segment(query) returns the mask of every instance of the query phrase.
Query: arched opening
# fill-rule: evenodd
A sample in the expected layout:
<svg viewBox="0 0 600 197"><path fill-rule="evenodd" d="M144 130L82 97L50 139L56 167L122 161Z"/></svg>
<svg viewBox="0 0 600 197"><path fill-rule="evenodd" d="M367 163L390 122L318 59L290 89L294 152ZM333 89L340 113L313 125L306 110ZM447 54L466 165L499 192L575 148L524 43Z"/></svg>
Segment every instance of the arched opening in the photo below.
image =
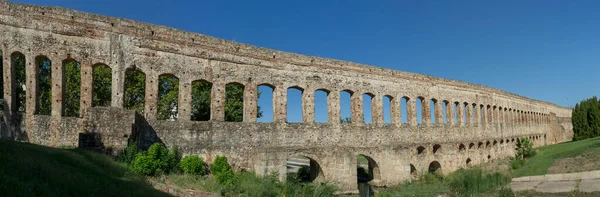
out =
<svg viewBox="0 0 600 197"><path fill-rule="evenodd" d="M38 95L37 99L37 108L35 113L41 115L51 115L52 105L52 83L51 74L52 70L51 65L51 61L47 57L43 56L39 56L34 60L36 61L38 77L37 82L37 91L36 91Z"/></svg>
<svg viewBox="0 0 600 197"><path fill-rule="evenodd" d="M466 150L464 149L466 149L464 144L460 144L459 147L459 152L462 152Z"/></svg>
<svg viewBox="0 0 600 197"><path fill-rule="evenodd" d="M374 95L370 93L366 93L362 95L363 101L363 117L364 123L372 123L373 119L372 108L373 107L372 104L374 96Z"/></svg>
<svg viewBox="0 0 600 197"><path fill-rule="evenodd" d="M112 91L112 72L111 68L106 65L102 64L98 64L93 66L93 76L92 105L93 107L97 106L101 106L106 107L111 105Z"/></svg>
<svg viewBox="0 0 600 197"><path fill-rule="evenodd" d="M467 158L466 162L466 166L469 167L471 167L471 161L473 161L469 158Z"/></svg>
<svg viewBox="0 0 600 197"><path fill-rule="evenodd" d="M425 148L426 147L421 146L417 147L417 154L420 155L424 153L425 152Z"/></svg>
<svg viewBox="0 0 600 197"><path fill-rule="evenodd" d="M287 122L291 123L296 122L298 123L303 121L303 105L302 101L303 93L304 90L299 87L295 86L293 87L289 87L287 90Z"/></svg>
<svg viewBox="0 0 600 197"><path fill-rule="evenodd" d="M195 121L209 121L211 113L211 95L212 85L210 82L203 80L196 80L191 83L192 87L191 103L190 120Z"/></svg>
<svg viewBox="0 0 600 197"><path fill-rule="evenodd" d="M274 110L273 93L275 88L273 85L267 84L262 84L257 86L257 91L259 96L257 98L258 109L260 109L256 111L262 114L258 115L257 122L273 122L274 116Z"/></svg>
<svg viewBox="0 0 600 197"><path fill-rule="evenodd" d="M491 159L491 155L488 155L487 158L489 161Z"/></svg>
<svg viewBox="0 0 600 197"><path fill-rule="evenodd" d="M465 124L469 122L469 118L470 119L468 115L469 115L468 112L468 103L464 102L461 107L463 117L461 117L463 123L465 123Z"/></svg>
<svg viewBox="0 0 600 197"><path fill-rule="evenodd" d="M449 118L448 116L448 112L447 110L449 102L444 100L442 103L442 111L443 123L445 124L449 123L448 118Z"/></svg>
<svg viewBox="0 0 600 197"><path fill-rule="evenodd" d="M470 104L471 117L470 115L471 121L472 125L473 124L477 123L479 119L476 115L477 115L476 110L477 105L474 102L471 106Z"/></svg>
<svg viewBox="0 0 600 197"><path fill-rule="evenodd" d="M351 105L352 107L351 99L353 92L349 90L344 90L340 92L340 119L341 123L351 123L352 121L352 116Z"/></svg>
<svg viewBox="0 0 600 197"><path fill-rule="evenodd" d="M173 75L168 74L164 74L159 76L158 89L158 95L157 120L174 120L178 119L178 109L179 87L179 79Z"/></svg>
<svg viewBox="0 0 600 197"><path fill-rule="evenodd" d="M410 164L410 173L412 177L412 178L416 178L418 177L418 173L414 165L412 164Z"/></svg>
<svg viewBox="0 0 600 197"><path fill-rule="evenodd" d="M386 96L383 96L383 106L382 104L383 109L383 113L384 123L391 123L391 102L393 99L393 97L388 95L384 95Z"/></svg>
<svg viewBox="0 0 600 197"><path fill-rule="evenodd" d="M474 143L470 143L469 145L469 149L473 149L475 145Z"/></svg>
<svg viewBox="0 0 600 197"><path fill-rule="evenodd" d="M487 141L486 144L486 148L489 148L491 144L490 141Z"/></svg>
<svg viewBox="0 0 600 197"><path fill-rule="evenodd" d="M483 115L484 117L483 112L484 107L485 106L481 105L479 107L479 114L478 112L479 118L478 116L479 120L479 123L484 123Z"/></svg>
<svg viewBox="0 0 600 197"><path fill-rule="evenodd" d="M21 113L25 112L26 106L26 62L25 57L22 53L18 52L14 52L11 54L12 76L14 81L12 83L13 92L12 96L13 100L13 106L12 111Z"/></svg>
<svg viewBox="0 0 600 197"><path fill-rule="evenodd" d="M418 124L422 124L423 118L423 106L424 98L422 97L417 97L416 100L416 105L415 109L417 121Z"/></svg>
<svg viewBox="0 0 600 197"><path fill-rule="evenodd" d="M358 183L364 183L372 181L380 178L379 172L379 168L376 162L370 157L363 155L358 155L357 158L357 175Z"/></svg>
<svg viewBox="0 0 600 197"><path fill-rule="evenodd" d="M243 112L244 106L244 92L245 86L239 83L234 82L226 84L225 90L226 92L225 103L225 122L242 122L244 114Z"/></svg>
<svg viewBox="0 0 600 197"><path fill-rule="evenodd" d="M501 145L504 144L504 139L501 139L500 142Z"/></svg>
<svg viewBox="0 0 600 197"><path fill-rule="evenodd" d="M478 145L478 149L481 149L483 147L483 143L481 142L479 142Z"/></svg>
<svg viewBox="0 0 600 197"><path fill-rule="evenodd" d="M441 151L441 145L437 144L436 143L433 147L433 152L434 154L438 152L440 149Z"/></svg>
<svg viewBox="0 0 600 197"><path fill-rule="evenodd" d="M493 142L493 146L496 146L497 145L497 141L495 139Z"/></svg>
<svg viewBox="0 0 600 197"><path fill-rule="evenodd" d="M329 91L324 89L319 89L315 91L314 96L314 110L315 122L327 122L329 121L328 108L329 108L328 103L328 99Z"/></svg>
<svg viewBox="0 0 600 197"><path fill-rule="evenodd" d="M401 120L402 124L407 124L408 122L407 103L409 99L408 97L402 97L400 100L401 104L400 108L401 112Z"/></svg>
<svg viewBox="0 0 600 197"><path fill-rule="evenodd" d="M142 72L135 69L127 69L125 73L125 81L124 86L125 90L124 97L124 107L125 109L138 111L142 115L144 110L145 96L145 87L146 75Z"/></svg>
<svg viewBox="0 0 600 197"><path fill-rule="evenodd" d="M80 89L81 91L80 63L72 59L68 59L63 61L63 82L66 84L63 84L63 116L76 117L80 116Z"/></svg>
<svg viewBox="0 0 600 197"><path fill-rule="evenodd" d="M428 168L428 171L429 173L440 174L442 173L441 166L442 165L438 162L436 161L432 161L434 162L431 162Z"/></svg>
<svg viewBox="0 0 600 197"><path fill-rule="evenodd" d="M460 108L459 102L454 102L453 113L453 120L455 124L457 124L462 120L460 116L459 118L459 113L457 112L461 109Z"/></svg>
<svg viewBox="0 0 600 197"><path fill-rule="evenodd" d="M288 182L299 183L311 182L315 181L318 177L323 177L323 172L319 164L313 159L308 157L302 156L293 156L287 159L286 167L287 171L286 175Z"/></svg>
<svg viewBox="0 0 600 197"><path fill-rule="evenodd" d="M437 121L440 121L435 119L437 118L435 114L436 114L435 107L437 103L437 100L435 99L430 99L429 103L430 123L433 124L437 123Z"/></svg>

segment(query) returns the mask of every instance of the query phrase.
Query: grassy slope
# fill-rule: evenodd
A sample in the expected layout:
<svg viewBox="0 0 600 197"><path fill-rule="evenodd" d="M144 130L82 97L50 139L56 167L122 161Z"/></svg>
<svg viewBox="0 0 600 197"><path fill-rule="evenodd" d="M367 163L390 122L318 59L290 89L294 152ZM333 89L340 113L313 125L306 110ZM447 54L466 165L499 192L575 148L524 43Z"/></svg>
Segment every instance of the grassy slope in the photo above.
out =
<svg viewBox="0 0 600 197"><path fill-rule="evenodd" d="M3 140L0 139L0 192L1 196L169 196L169 195L154 189L145 182L143 178L135 175L128 171L125 165L117 163L107 156L79 149L61 149Z"/></svg>
<svg viewBox="0 0 600 197"><path fill-rule="evenodd" d="M563 158L575 157L583 153L588 152L600 152L600 137L593 138L579 141L569 142L558 144L541 147L537 149L537 154L532 157L527 159L526 164L522 167L518 169L513 171L512 176L516 177L538 175L548 174L548 168L551 167L556 160ZM598 160L600 161L600 157Z"/></svg>

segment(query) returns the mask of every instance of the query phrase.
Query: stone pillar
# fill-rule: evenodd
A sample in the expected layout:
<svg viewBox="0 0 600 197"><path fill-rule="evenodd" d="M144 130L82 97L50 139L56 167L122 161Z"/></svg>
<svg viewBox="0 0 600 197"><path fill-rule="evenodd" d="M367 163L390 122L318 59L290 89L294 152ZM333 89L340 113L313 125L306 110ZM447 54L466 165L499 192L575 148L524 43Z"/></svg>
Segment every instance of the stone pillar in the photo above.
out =
<svg viewBox="0 0 600 197"><path fill-rule="evenodd" d="M80 61L80 80L81 84L80 89L80 117L84 117L87 111L91 106L92 108L93 88L93 66L90 60L88 59L84 59Z"/></svg>
<svg viewBox="0 0 600 197"><path fill-rule="evenodd" d="M273 95L273 104L274 122L282 123L287 121L287 88L281 84L279 84L274 88Z"/></svg>
<svg viewBox="0 0 600 197"><path fill-rule="evenodd" d="M224 114L225 104L225 96L226 98L225 91L226 85L224 81L219 80L215 78L212 79L214 79L211 91L211 121L224 121L225 113Z"/></svg>
<svg viewBox="0 0 600 197"><path fill-rule="evenodd" d="M315 90L310 88L311 87L305 87L307 88L302 91L302 121L306 123L311 123L315 122L315 118L314 113L315 113L314 104L315 100L314 98Z"/></svg>
<svg viewBox="0 0 600 197"><path fill-rule="evenodd" d="M244 98L243 105L244 103L243 110L243 122L256 122L257 120L257 106L258 108L257 99L258 99L257 94L257 86L254 82L250 82L244 85Z"/></svg>
<svg viewBox="0 0 600 197"><path fill-rule="evenodd" d="M340 118L341 120L340 113L340 91L336 90L331 90L331 92L328 92L327 98L328 114L328 122L332 124L340 124Z"/></svg>
<svg viewBox="0 0 600 197"><path fill-rule="evenodd" d="M397 99L402 97L397 96L395 97L391 97L390 100L390 120L392 124L397 125L401 125L402 121L401 116L401 110L400 112L401 106L401 99Z"/></svg>
<svg viewBox="0 0 600 197"><path fill-rule="evenodd" d="M191 103L192 99L192 86L190 80L187 76L182 76L179 80L178 106L178 120L191 120L191 111L192 107Z"/></svg>
<svg viewBox="0 0 600 197"><path fill-rule="evenodd" d="M490 115L491 121L489 121L493 124L497 123L498 116L497 113L497 108L496 106L492 106L491 113L490 112L491 117Z"/></svg>
<svg viewBox="0 0 600 197"><path fill-rule="evenodd" d="M406 109L407 111L407 121L409 124L414 126L418 124L416 114L416 99L407 99L406 103L407 103Z"/></svg>
<svg viewBox="0 0 600 197"><path fill-rule="evenodd" d="M156 120L157 118L158 87L158 75L155 74L154 71L147 71L146 76L145 99L144 111L146 119L151 120Z"/></svg>
<svg viewBox="0 0 600 197"><path fill-rule="evenodd" d="M37 86L38 76L37 62L35 60L35 56L31 54L25 54L25 60L26 64L25 68L26 82L26 107L25 111L27 116L33 115L37 108L38 102L37 104L38 93L39 91ZM28 119L27 122L31 122Z"/></svg>
<svg viewBox="0 0 600 197"><path fill-rule="evenodd" d="M422 122L423 125L430 125L431 123L430 103L429 99L425 98L422 98L421 103Z"/></svg>
<svg viewBox="0 0 600 197"><path fill-rule="evenodd" d="M483 124L482 120L483 121L481 117L482 113L481 109L482 109L481 107L476 105L475 107L476 115L476 119L475 117L476 121L475 121L478 125L482 125Z"/></svg>
<svg viewBox="0 0 600 197"><path fill-rule="evenodd" d="M472 117L473 115L471 114L473 114L471 105L467 104L469 103L464 103L464 107L466 110L466 123L464 124L469 125L470 125L474 122L472 122L473 117Z"/></svg>
<svg viewBox="0 0 600 197"><path fill-rule="evenodd" d="M456 104L455 102L456 105L455 109L456 107L457 121L458 119L457 124L458 125L462 125L466 124L464 123L463 106L462 104L457 102Z"/></svg>
<svg viewBox="0 0 600 197"><path fill-rule="evenodd" d="M52 102L51 111L51 120L50 125L51 135L49 145L52 146L58 146L60 139L60 125L63 112L62 102L63 88L63 66L62 59L57 56L52 56L47 58L49 58L51 62L51 95L51 104Z"/></svg>
<svg viewBox="0 0 600 197"><path fill-rule="evenodd" d="M383 104L383 97L379 94L373 96L371 101L372 121L375 124L380 125L384 123Z"/></svg>
<svg viewBox="0 0 600 197"><path fill-rule="evenodd" d="M453 125L455 124L454 121L454 115L453 110L452 103L444 101L446 102L446 116L447 124Z"/></svg>
<svg viewBox="0 0 600 197"><path fill-rule="evenodd" d="M12 112L13 110L13 100L12 95L13 89L11 85L13 80L12 76L13 74L12 69L11 69L13 66L11 62L11 54L6 47L6 45L2 45L3 59L2 57L3 65L3 86L4 91L3 93L3 97L8 108L5 108L5 111ZM6 113L9 114L11 113Z"/></svg>
<svg viewBox="0 0 600 197"><path fill-rule="evenodd" d="M435 100L434 106L434 110L435 120L437 125L442 125L444 122L443 117L443 113L441 101L437 100Z"/></svg>
<svg viewBox="0 0 600 197"><path fill-rule="evenodd" d="M362 96L363 95L356 92L351 95L351 112L352 116L351 120L353 124L358 125L362 125L364 124L363 109L363 103Z"/></svg>
<svg viewBox="0 0 600 197"><path fill-rule="evenodd" d="M125 69L119 66L115 66L111 68L112 74L112 83L111 81L112 88L111 97L112 97L111 101L111 105L112 107L116 107L124 109L124 105L125 85L124 87L125 81Z"/></svg>

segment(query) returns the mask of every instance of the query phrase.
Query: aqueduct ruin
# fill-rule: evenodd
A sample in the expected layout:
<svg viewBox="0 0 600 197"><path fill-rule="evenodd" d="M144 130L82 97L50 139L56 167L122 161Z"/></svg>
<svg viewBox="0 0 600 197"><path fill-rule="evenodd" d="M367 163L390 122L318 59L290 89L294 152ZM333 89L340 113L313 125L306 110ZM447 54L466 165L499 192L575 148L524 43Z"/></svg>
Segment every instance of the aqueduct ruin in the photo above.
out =
<svg viewBox="0 0 600 197"><path fill-rule="evenodd" d="M100 139L102 147L122 150L131 138L144 142L160 141L169 146L178 145L185 154L198 154L210 161L217 155L226 155L236 170L255 171L259 175L277 172L284 179L287 159L293 156L305 156L319 166L316 180L336 183L344 192L355 192L357 188L356 156L361 155L367 157L375 185L394 185L411 179L411 176L431 170L439 170L443 173L514 155L515 138L528 137L537 145L546 145L570 140L572 135L571 109L474 84L335 60L271 50L160 26L55 7L46 7L0 2L0 35L2 62L3 97L6 103L2 114L1 137L50 146L76 146L85 144L89 133ZM158 79L166 74L176 77L179 84L177 120L158 120L157 112ZM201 80L211 84L210 121L193 121L191 117L192 83ZM140 72L144 75L143 105L138 113L124 109L126 73L132 71ZM63 102L69 95L65 90L65 81L71 79L65 71L66 65L73 61L79 62L80 87L79 110L74 117L64 110ZM110 108L92 107L94 91L94 69L97 64L107 66L111 70L110 92ZM226 122L224 109L226 85L233 83L243 85L243 122ZM257 88L261 85L267 85L273 89L273 122L267 123L257 122ZM301 90L302 123L286 123L287 96L289 87ZM51 104L40 103L39 71L42 58L51 72L48 76L51 82ZM315 91L326 91L328 123L315 122ZM350 93L352 123L340 123L340 92ZM363 122L363 98L370 98L372 123ZM13 58L24 57L25 68L16 68ZM20 72L25 78L23 87L17 87L15 80ZM385 115L382 102L389 99L390 113ZM41 107L49 107L51 112L45 115L38 113ZM17 97L19 88L24 90L24 98ZM383 120L386 115L392 120L388 123ZM421 113L422 120L417 121L417 113Z"/></svg>

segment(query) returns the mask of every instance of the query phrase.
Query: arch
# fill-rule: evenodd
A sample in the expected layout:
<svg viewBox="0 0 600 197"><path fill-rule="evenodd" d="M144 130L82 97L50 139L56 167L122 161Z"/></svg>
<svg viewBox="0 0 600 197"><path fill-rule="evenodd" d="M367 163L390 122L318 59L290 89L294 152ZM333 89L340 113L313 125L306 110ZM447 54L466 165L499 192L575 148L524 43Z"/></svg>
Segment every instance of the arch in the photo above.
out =
<svg viewBox="0 0 600 197"><path fill-rule="evenodd" d="M275 105L274 99L273 95L274 95L275 86L271 84L266 83L262 83L262 84L257 85L257 94L258 92L256 104L257 102L257 122L273 122L275 115L274 111Z"/></svg>
<svg viewBox="0 0 600 197"><path fill-rule="evenodd" d="M159 75L158 84L157 103L158 101L157 110L157 120L174 120L178 119L179 80L175 75L169 74L163 74Z"/></svg>
<svg viewBox="0 0 600 197"><path fill-rule="evenodd" d="M465 151L465 149L466 149L464 144L461 143L459 146L459 152Z"/></svg>
<svg viewBox="0 0 600 197"><path fill-rule="evenodd" d="M92 70L92 107L98 106L102 106L106 107L111 105L112 91L112 71L110 67L104 64L94 64Z"/></svg>
<svg viewBox="0 0 600 197"><path fill-rule="evenodd" d="M474 124L479 123L479 117L477 115L477 104L473 103L470 107L471 115L471 123Z"/></svg>
<svg viewBox="0 0 600 197"><path fill-rule="evenodd" d="M321 167L317 161L312 158L302 155L292 156L287 158L286 167L287 171L286 172L287 182L311 182L315 181L318 177L325 177Z"/></svg>
<svg viewBox="0 0 600 197"><path fill-rule="evenodd" d="M314 93L314 118L315 122L328 122L329 120L329 116L328 112L329 112L328 100L329 92L331 91L324 89L316 89Z"/></svg>
<svg viewBox="0 0 600 197"><path fill-rule="evenodd" d="M126 70L125 72L125 76L124 89L125 87L124 96L124 108L129 110L133 110L137 111L142 115L144 110L145 96L145 91L146 75L142 71L137 69L134 67Z"/></svg>
<svg viewBox="0 0 600 197"><path fill-rule="evenodd" d="M437 110L435 106L436 106L438 102L437 99L433 98L429 100L429 109L430 123L433 124L437 124L437 123L442 120L437 120L436 111Z"/></svg>
<svg viewBox="0 0 600 197"><path fill-rule="evenodd" d="M487 141L486 144L486 148L489 148L491 143L489 142L491 141Z"/></svg>
<svg viewBox="0 0 600 197"><path fill-rule="evenodd" d="M418 173L414 165L412 164L410 164L410 176L411 174L412 178L416 178L418 177Z"/></svg>
<svg viewBox="0 0 600 197"><path fill-rule="evenodd" d="M489 161L491 159L491 155L488 155L487 158Z"/></svg>
<svg viewBox="0 0 600 197"><path fill-rule="evenodd" d="M391 102L395 99L391 96L389 95L385 95L384 94L382 103L383 117L384 123L387 124L392 122L392 120L391 115L392 117L391 111L392 107Z"/></svg>
<svg viewBox="0 0 600 197"><path fill-rule="evenodd" d="M459 102L454 102L453 113L453 120L455 124L459 124L461 122L462 118L463 117L459 117L460 113L459 114L460 106Z"/></svg>
<svg viewBox="0 0 600 197"><path fill-rule="evenodd" d="M483 142L479 142L478 145L478 149L481 149L483 146Z"/></svg>
<svg viewBox="0 0 600 197"><path fill-rule="evenodd" d="M358 182L369 182L373 180L379 180L380 178L380 173L378 165L374 159L370 157L363 154L361 154L357 156L357 176ZM363 168L367 166L367 169Z"/></svg>
<svg viewBox="0 0 600 197"><path fill-rule="evenodd" d="M303 97L304 89L298 86L292 86L287 88L287 110L286 108L287 113L286 118L287 116L287 122L290 123L298 123L303 122L303 106L304 108L303 101Z"/></svg>
<svg viewBox="0 0 600 197"><path fill-rule="evenodd" d="M441 150L441 145L437 144L436 144L434 145L433 146L433 152L434 154Z"/></svg>
<svg viewBox="0 0 600 197"><path fill-rule="evenodd" d="M426 150L425 147L421 146L417 147L417 154L420 155L426 152L424 151Z"/></svg>
<svg viewBox="0 0 600 197"><path fill-rule="evenodd" d="M63 74L62 72L63 80L63 102L62 106L63 116L79 117L80 113L80 103L81 77L81 73L80 63L73 59L67 58L69 59L63 60Z"/></svg>
<svg viewBox="0 0 600 197"><path fill-rule="evenodd" d="M244 93L245 87L243 84L236 82L231 82L226 84L225 89L225 113L224 112L225 118L223 119L227 122L242 122L244 114Z"/></svg>
<svg viewBox="0 0 600 197"><path fill-rule="evenodd" d="M469 167L471 166L471 161L473 161L469 158L467 158L466 161L466 166Z"/></svg>
<svg viewBox="0 0 600 197"><path fill-rule="evenodd" d="M446 124L450 123L451 122L447 119L452 117L449 114L448 109L449 101L445 100L443 100L442 103L442 111L443 123Z"/></svg>
<svg viewBox="0 0 600 197"><path fill-rule="evenodd" d="M407 110L407 106L410 99L410 98L406 96L402 96L400 100L400 110L401 120L402 124L408 124L408 114L409 114Z"/></svg>
<svg viewBox="0 0 600 197"><path fill-rule="evenodd" d="M351 99L354 93L353 91L349 90L343 90L341 91L340 92L340 118L341 123L351 123L352 121L352 103Z"/></svg>
<svg viewBox="0 0 600 197"><path fill-rule="evenodd" d="M504 139L501 139L500 142L501 145L504 144Z"/></svg>
<svg viewBox="0 0 600 197"><path fill-rule="evenodd" d="M212 87L212 83L205 80L196 80L191 83L192 87L191 96L191 101L190 120L195 121L209 121L211 113L211 101Z"/></svg>
<svg viewBox="0 0 600 197"><path fill-rule="evenodd" d="M52 64L50 60L45 56L40 55L35 58L36 65L37 81L37 106L35 110L35 114L44 115L51 115L52 105Z"/></svg>
<svg viewBox="0 0 600 197"><path fill-rule="evenodd" d="M27 74L26 63L27 63L24 55L20 52L16 51L11 54L11 69L12 73L11 77L13 81L12 81L11 85L13 89L11 94L13 99L13 102L11 110L14 112L24 113L26 109L26 79L27 81L26 72Z"/></svg>
<svg viewBox="0 0 600 197"><path fill-rule="evenodd" d="M372 103L373 103L375 95L371 93L365 93L362 95L363 105L363 109L362 107L363 113L363 122L366 123L372 123L373 121L374 114L371 112L373 111L372 108L374 107Z"/></svg>
<svg viewBox="0 0 600 197"><path fill-rule="evenodd" d="M470 143L469 145L469 149L474 149L472 148L476 145L474 143Z"/></svg>
<svg viewBox="0 0 600 197"><path fill-rule="evenodd" d="M479 117L477 118L479 118L479 122L480 124L484 124L484 106L482 103L479 107L479 114L478 112Z"/></svg>
<svg viewBox="0 0 600 197"><path fill-rule="evenodd" d="M442 172L442 168L441 164L437 161L433 161L429 164L428 171L430 173L441 174Z"/></svg>
<svg viewBox="0 0 600 197"><path fill-rule="evenodd" d="M469 104L466 102L464 102L461 107L462 113L463 111L462 115L461 120L462 118L462 123L466 124L469 123L470 117L469 118L468 108Z"/></svg>
<svg viewBox="0 0 600 197"><path fill-rule="evenodd" d="M496 146L498 142L496 141L498 140L494 140L493 142L493 146Z"/></svg>
<svg viewBox="0 0 600 197"><path fill-rule="evenodd" d="M424 108L423 103L424 105L425 100L424 97L418 96L417 98L416 96L415 110L416 114L417 124L423 124L423 118L425 114L423 114Z"/></svg>

